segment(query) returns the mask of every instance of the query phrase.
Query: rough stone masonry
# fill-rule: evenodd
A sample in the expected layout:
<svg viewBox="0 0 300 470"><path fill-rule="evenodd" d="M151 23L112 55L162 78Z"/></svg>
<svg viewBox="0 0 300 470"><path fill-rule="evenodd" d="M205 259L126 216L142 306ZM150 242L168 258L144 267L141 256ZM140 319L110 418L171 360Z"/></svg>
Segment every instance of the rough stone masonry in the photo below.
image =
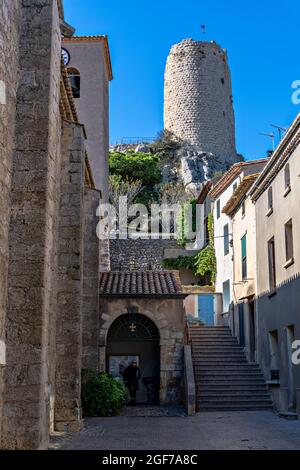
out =
<svg viewBox="0 0 300 470"><path fill-rule="evenodd" d="M215 172L223 171L240 159L236 153L235 134L235 120L234 115L231 79L226 51L214 42L201 42L187 39L173 46L167 60L165 75L164 110L164 128L173 133L176 138L182 142L182 147L177 153L181 161L181 172L185 183L197 189L202 182L212 177Z"/></svg>
<svg viewBox="0 0 300 470"><path fill-rule="evenodd" d="M71 91L61 60L61 46L63 17L61 2L54 0L2 0L0 4L0 91L0 210L2 222L0 228L0 446L5 449L47 449L50 429L77 430L81 427L80 393L82 358L82 325L92 325L88 315L95 315L100 300L88 290L89 284L98 285L99 259L99 244L95 231L92 235L86 226L95 214L94 210L99 201L99 193L87 185L86 170L85 132L83 126L78 123ZM93 359L98 351L90 345L86 353Z"/></svg>

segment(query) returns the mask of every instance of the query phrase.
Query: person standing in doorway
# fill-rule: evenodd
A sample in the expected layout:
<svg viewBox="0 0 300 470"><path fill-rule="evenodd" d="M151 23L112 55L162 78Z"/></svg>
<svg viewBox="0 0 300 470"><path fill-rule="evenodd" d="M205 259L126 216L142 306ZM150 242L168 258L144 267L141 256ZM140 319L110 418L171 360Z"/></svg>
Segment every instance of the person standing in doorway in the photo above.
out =
<svg viewBox="0 0 300 470"><path fill-rule="evenodd" d="M139 389L139 381L141 377L141 373L136 361L134 361L124 370L123 375L123 379L125 384L129 391L130 395L130 401L132 405L136 405L136 396L137 392Z"/></svg>

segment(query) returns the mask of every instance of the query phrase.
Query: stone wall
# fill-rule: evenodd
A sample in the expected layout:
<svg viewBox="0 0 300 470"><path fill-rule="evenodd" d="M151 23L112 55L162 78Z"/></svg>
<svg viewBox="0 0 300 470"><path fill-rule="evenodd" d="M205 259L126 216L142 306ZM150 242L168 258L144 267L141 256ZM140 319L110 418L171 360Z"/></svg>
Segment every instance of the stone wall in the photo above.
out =
<svg viewBox="0 0 300 470"><path fill-rule="evenodd" d="M64 122L62 130L62 145L61 150L62 156L59 237L58 270L58 304L56 326L55 409L55 430L60 431L76 431L80 429L82 424L81 415L81 358L83 270L83 197L85 153L83 127L77 124Z"/></svg>
<svg viewBox="0 0 300 470"><path fill-rule="evenodd" d="M165 76L165 94L164 113L165 129L171 131L180 139L195 147L202 152L211 153L218 158L223 157L230 163L234 162L236 158L235 135L235 125L232 101L232 87L226 52L214 42L197 42L189 39L173 46L167 61Z"/></svg>
<svg viewBox="0 0 300 470"><path fill-rule="evenodd" d="M21 6L21 27L19 41L19 80L17 94L16 121L16 138L13 165L11 205L8 288L9 293L6 326L6 339L7 361L4 376L2 434L2 447L18 449L45 448L48 441L50 409L49 365L53 359L49 355L50 333L49 324L51 316L55 314L52 295L51 297L56 244L55 235L57 196L57 167L59 167L60 149L59 139L60 131L59 94L60 62L60 28L56 0L45 0L38 3L23 2Z"/></svg>
<svg viewBox="0 0 300 470"><path fill-rule="evenodd" d="M97 224L98 220L95 216L100 200L100 195L98 191L86 188L84 195L84 242L83 287L82 324L82 369L99 370L99 330L100 326L99 313L99 240L96 233Z"/></svg>
<svg viewBox="0 0 300 470"><path fill-rule="evenodd" d="M111 270L114 271L128 271L135 270L139 271L156 270L164 270L162 263L163 259L165 258L164 253L166 249L178 248L176 241L172 240L110 240L110 248Z"/></svg>
<svg viewBox="0 0 300 470"><path fill-rule="evenodd" d="M5 334L7 287L8 253L8 240L10 209L10 192L11 176L12 156L14 141L15 115L16 103L17 74L18 58L18 38L19 2L16 0L2 0L0 4L0 118L0 212L1 216L0 233L0 424L2 420L3 370L5 363ZM0 426L0 443L1 441L1 424Z"/></svg>
<svg viewBox="0 0 300 470"><path fill-rule="evenodd" d="M91 330L84 333L85 347L94 354L93 367L97 368L95 340L99 338L99 331L93 322L98 311L99 242L96 236L96 209L99 202L99 192L85 188L85 134L82 125L62 120L60 111L61 53L61 39L60 22L56 0L23 1L3 0L0 6L0 190L0 210L2 217L0 232L0 449L47 449L50 429L77 431L81 426L82 323Z"/></svg>

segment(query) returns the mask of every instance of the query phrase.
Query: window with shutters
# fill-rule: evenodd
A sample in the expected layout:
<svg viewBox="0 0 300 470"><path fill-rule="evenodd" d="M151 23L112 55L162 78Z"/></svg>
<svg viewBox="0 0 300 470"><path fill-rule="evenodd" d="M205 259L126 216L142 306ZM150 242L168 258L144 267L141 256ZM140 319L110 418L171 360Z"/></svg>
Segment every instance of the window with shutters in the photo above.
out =
<svg viewBox="0 0 300 470"><path fill-rule="evenodd" d="M269 282L269 287L271 292L275 290L276 288L276 273L275 246L275 241L274 236L268 243L268 252Z"/></svg>
<svg viewBox="0 0 300 470"><path fill-rule="evenodd" d="M229 227L227 223L224 227L224 256L225 256L229 254Z"/></svg>
<svg viewBox="0 0 300 470"><path fill-rule="evenodd" d="M242 266L242 278L243 280L247 279L248 272L247 271L247 235L245 234L243 238L241 240L241 248Z"/></svg>
<svg viewBox="0 0 300 470"><path fill-rule="evenodd" d="M286 255L286 259L287 265L285 265L285 267L289 267L294 261L294 253L293 232L293 223L291 218L285 225L285 237Z"/></svg>

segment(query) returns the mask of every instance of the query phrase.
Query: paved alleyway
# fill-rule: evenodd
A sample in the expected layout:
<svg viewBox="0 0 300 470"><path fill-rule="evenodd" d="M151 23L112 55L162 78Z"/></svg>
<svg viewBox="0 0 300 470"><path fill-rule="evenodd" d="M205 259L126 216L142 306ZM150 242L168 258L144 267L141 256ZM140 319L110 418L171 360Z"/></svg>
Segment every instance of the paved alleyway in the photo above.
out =
<svg viewBox="0 0 300 470"><path fill-rule="evenodd" d="M300 421L288 421L280 418L271 411L254 412L248 411L246 412L217 412L201 413L192 418L174 417L121 417L94 419L86 420L85 429L79 434L64 440L57 440L56 447L72 450L174 450L221 450L225 449L232 450L285 450L300 449Z"/></svg>

